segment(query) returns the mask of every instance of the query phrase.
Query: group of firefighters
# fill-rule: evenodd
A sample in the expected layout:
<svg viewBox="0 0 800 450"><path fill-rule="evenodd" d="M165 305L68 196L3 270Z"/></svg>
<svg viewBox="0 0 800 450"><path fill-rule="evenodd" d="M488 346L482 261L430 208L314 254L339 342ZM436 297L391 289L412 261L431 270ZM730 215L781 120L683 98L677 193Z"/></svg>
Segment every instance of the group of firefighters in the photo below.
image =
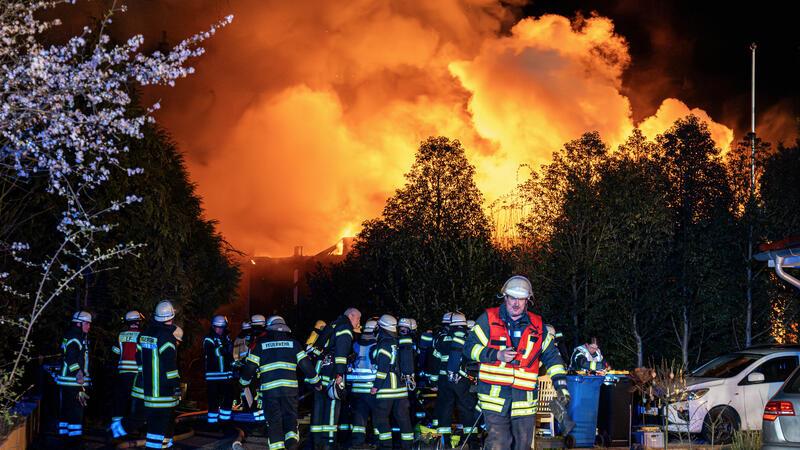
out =
<svg viewBox="0 0 800 450"><path fill-rule="evenodd" d="M212 426L230 421L235 407L252 410L254 420L266 422L270 450L298 448L298 401L301 381L311 386L314 397L310 429L315 449L350 448L411 448L415 435L415 423L427 425L448 447L463 444L478 446L476 434L482 427L486 433L483 449L529 449L532 445L538 398L537 392L540 365L551 379L559 402L566 406L570 398L566 380L567 370L557 347L555 330L527 308L534 291L528 278L513 275L501 289L502 304L487 310L473 322L457 311L444 314L441 329L417 334L416 320L387 314L366 320L362 328L360 311L351 307L329 324L319 320L305 344L296 341L282 316L253 315L235 340L230 339L228 318L215 315L203 344L208 402L207 422ZM146 425L146 448L170 448L173 444L173 411L182 396L176 355L183 336L182 329L174 324L176 310L169 300L158 303L151 321L144 327L144 318L137 310L125 314L126 327L112 350L119 356L110 431L117 440ZM89 398L85 390L91 384L87 337L93 317L87 311L74 313L72 323L62 342L63 362L56 380L60 388L59 433L69 445L78 445L82 434L83 410ZM594 339L574 350L571 365L577 370L603 371L607 367ZM453 435L453 414L457 411L461 431Z"/></svg>

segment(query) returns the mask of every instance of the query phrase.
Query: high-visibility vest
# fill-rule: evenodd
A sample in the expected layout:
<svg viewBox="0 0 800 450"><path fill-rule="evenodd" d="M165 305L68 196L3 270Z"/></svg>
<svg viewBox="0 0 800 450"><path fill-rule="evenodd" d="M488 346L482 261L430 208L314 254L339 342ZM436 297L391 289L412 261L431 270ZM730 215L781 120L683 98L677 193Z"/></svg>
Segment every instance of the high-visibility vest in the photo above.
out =
<svg viewBox="0 0 800 450"><path fill-rule="evenodd" d="M368 343L356 342L353 347L357 357L350 366L350 370L346 377L348 383L351 387L353 393L370 393L374 381L376 377L377 369L372 360L371 353L376 344L374 340Z"/></svg>
<svg viewBox="0 0 800 450"><path fill-rule="evenodd" d="M516 349L517 353L515 359L508 363L497 361L490 363L481 363L479 370L479 380L491 385L510 386L522 390L531 391L536 389L539 369L539 358L541 353L543 341L543 325L541 316L527 312L530 323L521 334L518 345ZM494 307L486 310L490 329L490 334L487 347L495 349L499 351L512 346L512 340L505 323L500 317L499 307Z"/></svg>
<svg viewBox="0 0 800 450"><path fill-rule="evenodd" d="M138 329L122 331L118 336L118 341L112 348L113 352L119 355L118 366L117 364L118 373L132 373L134 374L138 372L138 365L136 360L137 344L140 332Z"/></svg>

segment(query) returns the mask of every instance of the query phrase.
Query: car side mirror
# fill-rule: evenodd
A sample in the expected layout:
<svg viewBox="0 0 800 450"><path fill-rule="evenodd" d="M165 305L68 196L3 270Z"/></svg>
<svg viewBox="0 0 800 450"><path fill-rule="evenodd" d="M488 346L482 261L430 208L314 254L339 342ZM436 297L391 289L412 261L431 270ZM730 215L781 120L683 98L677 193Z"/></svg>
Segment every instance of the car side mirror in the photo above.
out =
<svg viewBox="0 0 800 450"><path fill-rule="evenodd" d="M757 384L762 383L765 381L765 377L763 373L757 372L753 372L748 375L747 380L749 384Z"/></svg>

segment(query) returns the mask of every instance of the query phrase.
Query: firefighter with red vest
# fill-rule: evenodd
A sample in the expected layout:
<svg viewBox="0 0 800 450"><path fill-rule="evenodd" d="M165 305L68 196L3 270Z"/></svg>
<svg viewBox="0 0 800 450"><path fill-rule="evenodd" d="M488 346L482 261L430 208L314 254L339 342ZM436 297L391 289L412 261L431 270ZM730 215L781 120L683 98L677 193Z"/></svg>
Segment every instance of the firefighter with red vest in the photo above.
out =
<svg viewBox="0 0 800 450"><path fill-rule="evenodd" d="M537 383L540 365L545 367L560 400L564 403L569 402L569 393L566 387L566 372L562 358L556 346L554 333L550 332L552 327L546 326L539 315L527 311L527 304L533 295L531 282L523 276L512 276L504 285L501 291L503 302L499 307L490 308L476 320L476 324L468 336L464 348L464 356L479 362L478 402L483 413L488 433L484 448L491 450L528 450L532 447L538 396Z"/></svg>
<svg viewBox="0 0 800 450"><path fill-rule="evenodd" d="M126 329L119 333L117 341L112 347L112 352L118 355L117 374L114 390L114 399L112 415L112 424L119 422L130 412L131 398L131 393L138 370L136 356L138 339L144 317L140 312L134 310L126 313L124 318Z"/></svg>

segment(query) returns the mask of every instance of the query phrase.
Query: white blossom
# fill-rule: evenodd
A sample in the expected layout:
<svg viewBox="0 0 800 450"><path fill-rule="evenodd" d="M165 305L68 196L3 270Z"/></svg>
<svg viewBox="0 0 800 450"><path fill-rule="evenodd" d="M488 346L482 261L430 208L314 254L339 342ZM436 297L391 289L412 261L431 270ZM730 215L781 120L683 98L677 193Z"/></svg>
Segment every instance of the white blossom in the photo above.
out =
<svg viewBox="0 0 800 450"><path fill-rule="evenodd" d="M144 173L139 167L121 167L119 157L129 149L124 142L143 137L143 126L153 121L151 114L160 108L159 102L146 107L142 113L132 114L130 91L131 86L170 85L195 71L186 63L204 52L200 44L233 20L227 16L207 30L185 39L168 52L142 53L143 36L137 35L120 44L114 44L104 31L111 22L111 15L125 11L125 7L117 7L104 18L97 29L86 27L77 35L60 44L45 44L44 34L61 23L59 19L43 20L43 16L52 16L52 9L63 4L73 4L75 0L5 0L0 13L0 176L24 184L35 178L46 178L44 190L56 198L58 222L54 231L62 237L59 249L46 251L36 248L37 242L3 242L0 235L0 251L6 252L21 270L33 271L40 279L35 285L13 285L15 270L0 270L0 290L27 302L29 317L20 319L25 333L11 371L0 382L0 392L11 392L30 347L29 332L50 302L72 289L74 283L100 263L135 252L142 245L131 242L108 242L108 232L114 229L114 214L125 206L143 201L134 192L106 205L96 205L94 192L113 177L129 177ZM5 399L0 397L0 412L5 412Z"/></svg>

